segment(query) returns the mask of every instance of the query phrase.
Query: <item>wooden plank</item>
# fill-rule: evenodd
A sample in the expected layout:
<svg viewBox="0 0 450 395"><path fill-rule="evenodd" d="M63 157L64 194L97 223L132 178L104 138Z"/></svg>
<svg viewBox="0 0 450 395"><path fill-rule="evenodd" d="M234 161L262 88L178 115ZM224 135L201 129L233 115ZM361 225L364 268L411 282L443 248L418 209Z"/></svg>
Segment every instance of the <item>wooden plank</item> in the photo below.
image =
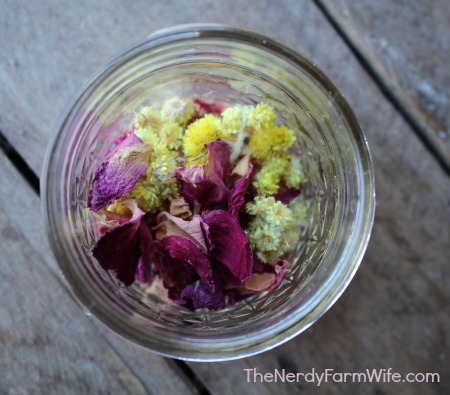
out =
<svg viewBox="0 0 450 395"><path fill-rule="evenodd" d="M76 394L93 393L97 394L126 393L135 394L196 393L184 380L170 361L147 352L120 338L91 317L87 316L71 296L54 260L45 237L38 198L0 151L0 193L3 197L0 212L1 255L0 272L0 297L2 301L0 305L0 394Z"/></svg>
<svg viewBox="0 0 450 395"><path fill-rule="evenodd" d="M450 116L448 109L450 102L450 74L447 69L450 59L450 8L447 0L405 2L385 0L317 0L326 12L365 60L369 64L380 84L388 93L401 110L440 158L446 168L450 171Z"/></svg>

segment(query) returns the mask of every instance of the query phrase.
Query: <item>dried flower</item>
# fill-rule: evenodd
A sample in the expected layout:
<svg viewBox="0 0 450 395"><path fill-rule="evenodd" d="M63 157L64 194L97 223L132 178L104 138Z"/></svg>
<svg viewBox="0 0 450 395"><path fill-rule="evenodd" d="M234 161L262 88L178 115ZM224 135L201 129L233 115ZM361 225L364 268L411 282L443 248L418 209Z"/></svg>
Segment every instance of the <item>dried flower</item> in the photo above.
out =
<svg viewBox="0 0 450 395"><path fill-rule="evenodd" d="M260 195L255 197L254 202L246 204L246 209L247 213L253 216L253 217L246 232L251 246L255 249L257 257L264 263L269 263L280 257L289 247L286 241L289 234L295 231L292 211L285 205L279 201L276 201L273 196L268 197Z"/></svg>
<svg viewBox="0 0 450 395"><path fill-rule="evenodd" d="M188 165L201 164L205 164L207 160L207 151L206 144L220 138L221 132L223 127L220 118L210 114L207 114L202 118L190 124L187 129L183 137L183 151L188 160Z"/></svg>
<svg viewBox="0 0 450 395"><path fill-rule="evenodd" d="M195 107L194 102L190 99L186 98L174 97L164 102L161 109L161 113L166 120L173 121L177 123L181 126L185 126L188 122L194 115L195 111Z"/></svg>
<svg viewBox="0 0 450 395"><path fill-rule="evenodd" d="M111 203L116 199L125 196L145 173L149 166L148 162L151 151L148 146L143 143L141 139L134 134L129 134L115 149L110 152L97 170L94 177L88 197L88 207L95 211Z"/></svg>

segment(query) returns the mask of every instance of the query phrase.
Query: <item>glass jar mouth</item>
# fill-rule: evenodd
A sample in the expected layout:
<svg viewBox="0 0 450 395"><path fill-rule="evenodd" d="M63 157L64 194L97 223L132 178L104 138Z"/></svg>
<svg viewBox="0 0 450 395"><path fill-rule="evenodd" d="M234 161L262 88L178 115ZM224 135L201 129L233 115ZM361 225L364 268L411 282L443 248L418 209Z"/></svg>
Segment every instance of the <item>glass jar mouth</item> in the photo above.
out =
<svg viewBox="0 0 450 395"><path fill-rule="evenodd" d="M238 28L215 24L195 24L178 26L155 32L144 41L119 54L104 66L75 97L60 121L49 146L41 177L41 189L43 193L43 207L50 241L60 266L77 299L105 324L124 337L161 355L195 361L216 361L234 359L252 355L272 348L290 339L309 327L333 305L353 278L367 247L374 219L375 203L374 176L367 142L352 111L333 83L306 57L261 34ZM330 240L336 247L335 253L327 252L329 259L334 262L315 288L311 286L311 295L304 290L301 301L287 298L283 306L271 305L271 319L265 323L260 319L254 321L255 328L237 326L221 333L209 327L207 313L195 329L178 332L174 327L168 333L168 327L160 323L155 311L151 323L142 315L136 314L130 322L130 311L140 308L133 304L125 305L122 300L130 295L120 284L111 284L109 279L101 279L80 262L86 259L86 246L79 241L87 235L78 234L71 224L80 220L80 212L75 212L74 187L71 183L84 183L84 179L75 177L78 165L72 156L85 141L87 131L96 121L95 116L86 110L99 108L98 104L110 108L118 91L125 96L131 79L140 80L134 76L144 59L154 75L170 70L173 50L187 63L204 62L211 58L207 51L223 42L222 52L229 46L238 48L239 66L251 73L260 73L268 86L277 83L277 77L286 85L297 86L296 76L287 76L284 71L302 73L324 102L329 101L329 111L339 115L336 125L342 125L342 130L329 136L330 143L335 140L337 154L342 156L341 161L329 165L329 169L345 184L341 193L342 213L336 216L337 223L346 219L351 223L346 225L349 233L344 235L347 240ZM251 57L255 55L280 59L279 70L263 72L264 66ZM311 105L311 118L320 119L321 110ZM223 60L224 68L228 79L230 63ZM142 56L151 53L159 65ZM286 89L286 97L293 96L292 90ZM341 137L349 144L342 148ZM220 66L217 53L213 53L216 62ZM334 224L333 228L338 235L338 225ZM218 66L214 71L223 72ZM328 183L337 183L329 178Z"/></svg>

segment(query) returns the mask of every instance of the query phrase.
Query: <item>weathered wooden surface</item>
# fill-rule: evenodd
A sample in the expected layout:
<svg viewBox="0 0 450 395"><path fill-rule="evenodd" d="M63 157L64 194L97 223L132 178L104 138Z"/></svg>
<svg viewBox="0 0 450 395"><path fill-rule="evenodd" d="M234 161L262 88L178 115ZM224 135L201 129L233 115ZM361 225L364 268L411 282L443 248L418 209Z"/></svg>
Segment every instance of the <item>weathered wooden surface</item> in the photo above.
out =
<svg viewBox="0 0 450 395"><path fill-rule="evenodd" d="M449 305L450 185L449 180L409 127L388 102L313 2L301 1L174 1L162 3L105 1L97 2L18 2L0 0L0 129L35 171L39 171L52 128L70 97L103 61L130 43L141 39L156 29L178 23L209 21L236 24L266 33L307 54L335 81L349 101L361 123L371 146L376 174L378 207L372 239L361 267L350 287L333 308L307 332L276 349L251 358L227 363L188 364L212 394L292 394L296 393L355 394L449 394ZM0 213L0 226L5 235L0 243L2 280L0 287L2 302L0 309L0 394L47 393L189 393L191 388L170 360L154 356L127 343L83 313L69 296L42 233L38 199L4 158L0 155L0 188L8 199L3 202ZM328 368L343 372L358 372L373 368L390 368L398 372L440 372L440 384L364 384L326 383L319 387L310 383L247 383L244 368L256 368L261 372L271 372L277 368L296 372L323 371ZM424 79L431 77L425 69Z"/></svg>
<svg viewBox="0 0 450 395"><path fill-rule="evenodd" d="M448 65L450 61L450 8L448 0L419 1L363 0L318 0L327 10L357 49L368 62L383 84L392 94L423 135L440 155L450 170L450 115L448 111L450 104L450 76Z"/></svg>

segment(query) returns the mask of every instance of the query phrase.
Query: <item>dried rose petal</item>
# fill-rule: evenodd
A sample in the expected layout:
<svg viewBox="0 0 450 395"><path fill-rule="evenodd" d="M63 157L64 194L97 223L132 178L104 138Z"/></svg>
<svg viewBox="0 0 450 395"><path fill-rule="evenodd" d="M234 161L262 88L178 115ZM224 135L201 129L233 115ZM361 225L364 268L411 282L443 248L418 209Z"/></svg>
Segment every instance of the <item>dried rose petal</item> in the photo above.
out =
<svg viewBox="0 0 450 395"><path fill-rule="evenodd" d="M137 267L140 260L145 264L152 246L152 240L151 233L147 225L141 219L146 214L135 205L135 208L129 221L107 230L97 242L93 249L93 255L97 260L103 269L113 271L118 279L123 282L126 286L130 285L134 280Z"/></svg>
<svg viewBox="0 0 450 395"><path fill-rule="evenodd" d="M230 282L237 285L241 285L251 276L253 269L253 254L246 236L244 232L235 218L225 211L221 210L206 211L202 215L203 220L209 227L209 231L214 242L214 248L211 252L211 257L222 264L226 268L230 275L227 279Z"/></svg>
<svg viewBox="0 0 450 395"><path fill-rule="evenodd" d="M113 140L113 143L116 145L121 145L130 135L134 133L134 130L132 129L128 130L126 130L123 134L117 137Z"/></svg>
<svg viewBox="0 0 450 395"><path fill-rule="evenodd" d="M126 138L113 150L107 155L105 160L96 171L88 197L88 206L91 210L96 211L105 206L111 203L116 199L125 196L133 188L136 183L144 174L149 165L149 161L151 149L148 145L144 144L140 138L133 133Z"/></svg>
<svg viewBox="0 0 450 395"><path fill-rule="evenodd" d="M115 212L109 211L103 208L96 212L91 212L96 218L96 222L98 230L101 237L105 234L107 230L111 229L119 225L124 223L129 222L133 215L136 215L138 207L137 202L133 199L127 199L122 202L122 206L127 208L129 212L129 215L119 214Z"/></svg>
<svg viewBox="0 0 450 395"><path fill-rule="evenodd" d="M185 220L189 220L192 219L192 212L191 212L188 204L183 197L179 196L178 196L171 200L169 212L170 214L181 218Z"/></svg>
<svg viewBox="0 0 450 395"><path fill-rule="evenodd" d="M263 269L258 267L258 272L255 271L249 279L245 281L244 285L239 287L227 287L233 289L241 294L245 294L271 290L277 287L283 279L284 275L290 272L289 268L289 261L278 259L270 265L266 264L261 264L265 267Z"/></svg>
<svg viewBox="0 0 450 395"><path fill-rule="evenodd" d="M225 296L219 273L214 273L214 288L212 289L206 286L203 282L199 281L190 284L182 290L178 303L194 309L201 308L217 309L225 307Z"/></svg>
<svg viewBox="0 0 450 395"><path fill-rule="evenodd" d="M273 289L278 286L286 274L290 272L289 266L289 262L287 261L288 260L278 259L271 264L274 269L276 276L275 280L267 290L269 291Z"/></svg>
<svg viewBox="0 0 450 395"><path fill-rule="evenodd" d="M208 244L210 243L210 239L208 227L203 221L203 220L199 215L195 215L192 220L186 221L180 218L173 216L166 212L161 212L157 217L157 226L154 228L156 239L160 240L167 236L176 235L185 237L198 244L204 251L206 253L209 249L205 238L205 234L208 239Z"/></svg>
<svg viewBox="0 0 450 395"><path fill-rule="evenodd" d="M154 242L155 251L157 252L152 263L154 273L158 275L162 279L164 286L167 290L169 298L173 300L177 300L180 298L182 290L190 284L199 279L199 277L191 265L184 261L171 257L167 251L162 247L159 241Z"/></svg>
<svg viewBox="0 0 450 395"><path fill-rule="evenodd" d="M212 292L199 280L194 283L189 285L182 290L180 300L177 302L180 304L186 304L190 301L194 309L202 308L217 309L225 307L225 301L223 292L221 288L216 286L216 292Z"/></svg>
<svg viewBox="0 0 450 395"><path fill-rule="evenodd" d="M249 163L249 165L246 175L242 177L242 178L235 182L230 192L228 202L228 211L233 217L238 218L239 210L245 200L244 198L246 190L250 182L251 177L253 169L253 165Z"/></svg>
<svg viewBox="0 0 450 395"><path fill-rule="evenodd" d="M172 172L171 176L177 178L179 184L180 192L186 200L194 204L194 206L201 206L203 210L213 209L215 205L226 202L228 198L229 191L224 182L224 179L228 174L230 170L230 149L227 143L219 139L207 144L208 152L208 162L204 165L200 165L181 167Z"/></svg>
<svg viewBox="0 0 450 395"><path fill-rule="evenodd" d="M150 278L151 272L150 253L152 249L153 239L150 228L147 224L141 221L140 226L140 247L141 253L135 273L135 279L141 282L146 282Z"/></svg>
<svg viewBox="0 0 450 395"><path fill-rule="evenodd" d="M274 197L275 199L280 201L284 204L288 204L301 193L299 189L291 188L287 187L284 181L280 181L280 187L277 193Z"/></svg>
<svg viewBox="0 0 450 395"><path fill-rule="evenodd" d="M231 172L231 176L232 176L236 175L238 179L247 175L249 172L251 164L250 162L251 156L250 154L245 154L237 163L234 167Z"/></svg>
<svg viewBox="0 0 450 395"><path fill-rule="evenodd" d="M170 257L186 263L192 266L193 269L197 272L201 279L208 287L213 288L212 270L210 262L208 258L196 243L185 237L173 235L171 236L167 236L160 240L161 247L168 253Z"/></svg>
<svg viewBox="0 0 450 395"><path fill-rule="evenodd" d="M245 289L250 291L257 292L265 290L269 288L274 282L276 277L274 273L269 273L266 272L262 273L253 273L251 277L245 282L244 287Z"/></svg>
<svg viewBox="0 0 450 395"><path fill-rule="evenodd" d="M196 98L192 101L194 101L196 109L195 118L197 119L202 117L207 114L220 115L224 110L228 108L228 104L216 101L208 101Z"/></svg>

